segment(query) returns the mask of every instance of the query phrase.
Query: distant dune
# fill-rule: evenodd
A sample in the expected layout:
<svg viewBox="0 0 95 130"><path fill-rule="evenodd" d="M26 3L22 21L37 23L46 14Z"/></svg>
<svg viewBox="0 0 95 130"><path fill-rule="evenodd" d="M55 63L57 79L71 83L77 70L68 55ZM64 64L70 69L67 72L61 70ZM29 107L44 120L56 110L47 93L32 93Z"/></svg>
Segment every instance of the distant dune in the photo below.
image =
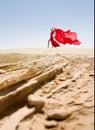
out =
<svg viewBox="0 0 95 130"><path fill-rule="evenodd" d="M33 54L61 54L72 55L76 55L74 54L79 55L83 55L94 56L94 49L84 48L30 48L28 49L15 49L1 50L0 53L18 53Z"/></svg>

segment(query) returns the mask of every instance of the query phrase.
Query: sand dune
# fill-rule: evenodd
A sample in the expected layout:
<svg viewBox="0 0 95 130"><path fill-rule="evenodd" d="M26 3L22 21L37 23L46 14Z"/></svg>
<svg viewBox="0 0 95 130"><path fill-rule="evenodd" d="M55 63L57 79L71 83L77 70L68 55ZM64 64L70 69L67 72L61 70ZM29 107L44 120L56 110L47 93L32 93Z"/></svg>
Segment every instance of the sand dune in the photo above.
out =
<svg viewBox="0 0 95 130"><path fill-rule="evenodd" d="M0 51L0 130L41 130L94 130L94 49L58 48L33 48L31 49L20 49L4 50Z"/></svg>
<svg viewBox="0 0 95 130"><path fill-rule="evenodd" d="M60 54L73 55L77 55L75 54L82 55L87 55L94 56L94 49L92 48L29 48L25 49L13 49L5 50L1 50L0 53L17 53L32 54Z"/></svg>

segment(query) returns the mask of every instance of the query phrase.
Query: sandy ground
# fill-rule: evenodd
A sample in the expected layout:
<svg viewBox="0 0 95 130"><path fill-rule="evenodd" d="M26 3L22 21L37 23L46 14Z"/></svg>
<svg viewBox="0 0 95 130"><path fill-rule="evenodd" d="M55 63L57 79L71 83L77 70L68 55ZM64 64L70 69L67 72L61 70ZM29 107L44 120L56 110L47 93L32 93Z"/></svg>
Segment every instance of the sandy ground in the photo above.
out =
<svg viewBox="0 0 95 130"><path fill-rule="evenodd" d="M73 55L81 55L94 56L94 49L92 48L34 48L30 49L32 48L24 49L25 48L21 49L16 49L2 50L0 51L1 55L3 53L8 53L6 54L11 53L17 53L32 54L58 54Z"/></svg>
<svg viewBox="0 0 95 130"><path fill-rule="evenodd" d="M24 49L4 50L0 51L0 130L94 130L94 49L59 48L33 48L31 49Z"/></svg>

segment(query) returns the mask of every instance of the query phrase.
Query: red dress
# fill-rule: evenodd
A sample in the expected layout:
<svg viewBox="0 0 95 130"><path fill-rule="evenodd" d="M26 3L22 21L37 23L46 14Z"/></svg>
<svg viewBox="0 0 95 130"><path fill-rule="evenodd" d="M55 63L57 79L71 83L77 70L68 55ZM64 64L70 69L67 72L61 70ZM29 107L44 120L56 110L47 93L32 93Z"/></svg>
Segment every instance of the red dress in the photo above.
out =
<svg viewBox="0 0 95 130"><path fill-rule="evenodd" d="M51 32L50 37L50 39L52 46L57 47L61 46L60 45L60 43L65 45L66 44L80 45L81 43L77 38L77 33L73 32L69 31L71 30L63 31L64 30L54 28L54 30L55 31ZM54 35L55 32L55 37Z"/></svg>
<svg viewBox="0 0 95 130"><path fill-rule="evenodd" d="M56 47L60 46L57 41L55 41L53 36L54 34L54 32L51 32L50 36L50 40L52 44L52 46Z"/></svg>

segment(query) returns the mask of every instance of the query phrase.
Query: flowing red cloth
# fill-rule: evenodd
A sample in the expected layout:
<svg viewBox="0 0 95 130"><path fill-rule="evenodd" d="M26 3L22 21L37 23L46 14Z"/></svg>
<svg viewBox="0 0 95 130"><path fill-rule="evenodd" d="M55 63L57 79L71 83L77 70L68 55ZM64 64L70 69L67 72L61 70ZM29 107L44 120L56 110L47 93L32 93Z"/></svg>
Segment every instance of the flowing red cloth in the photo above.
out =
<svg viewBox="0 0 95 130"><path fill-rule="evenodd" d="M81 43L77 38L77 33L73 32L70 31L72 30L62 31L64 30L54 28L54 32L51 32L50 36L50 40L53 46L56 47L60 46L59 42L60 43L65 45L66 44L80 45ZM55 41L53 35L53 34L55 31Z"/></svg>

